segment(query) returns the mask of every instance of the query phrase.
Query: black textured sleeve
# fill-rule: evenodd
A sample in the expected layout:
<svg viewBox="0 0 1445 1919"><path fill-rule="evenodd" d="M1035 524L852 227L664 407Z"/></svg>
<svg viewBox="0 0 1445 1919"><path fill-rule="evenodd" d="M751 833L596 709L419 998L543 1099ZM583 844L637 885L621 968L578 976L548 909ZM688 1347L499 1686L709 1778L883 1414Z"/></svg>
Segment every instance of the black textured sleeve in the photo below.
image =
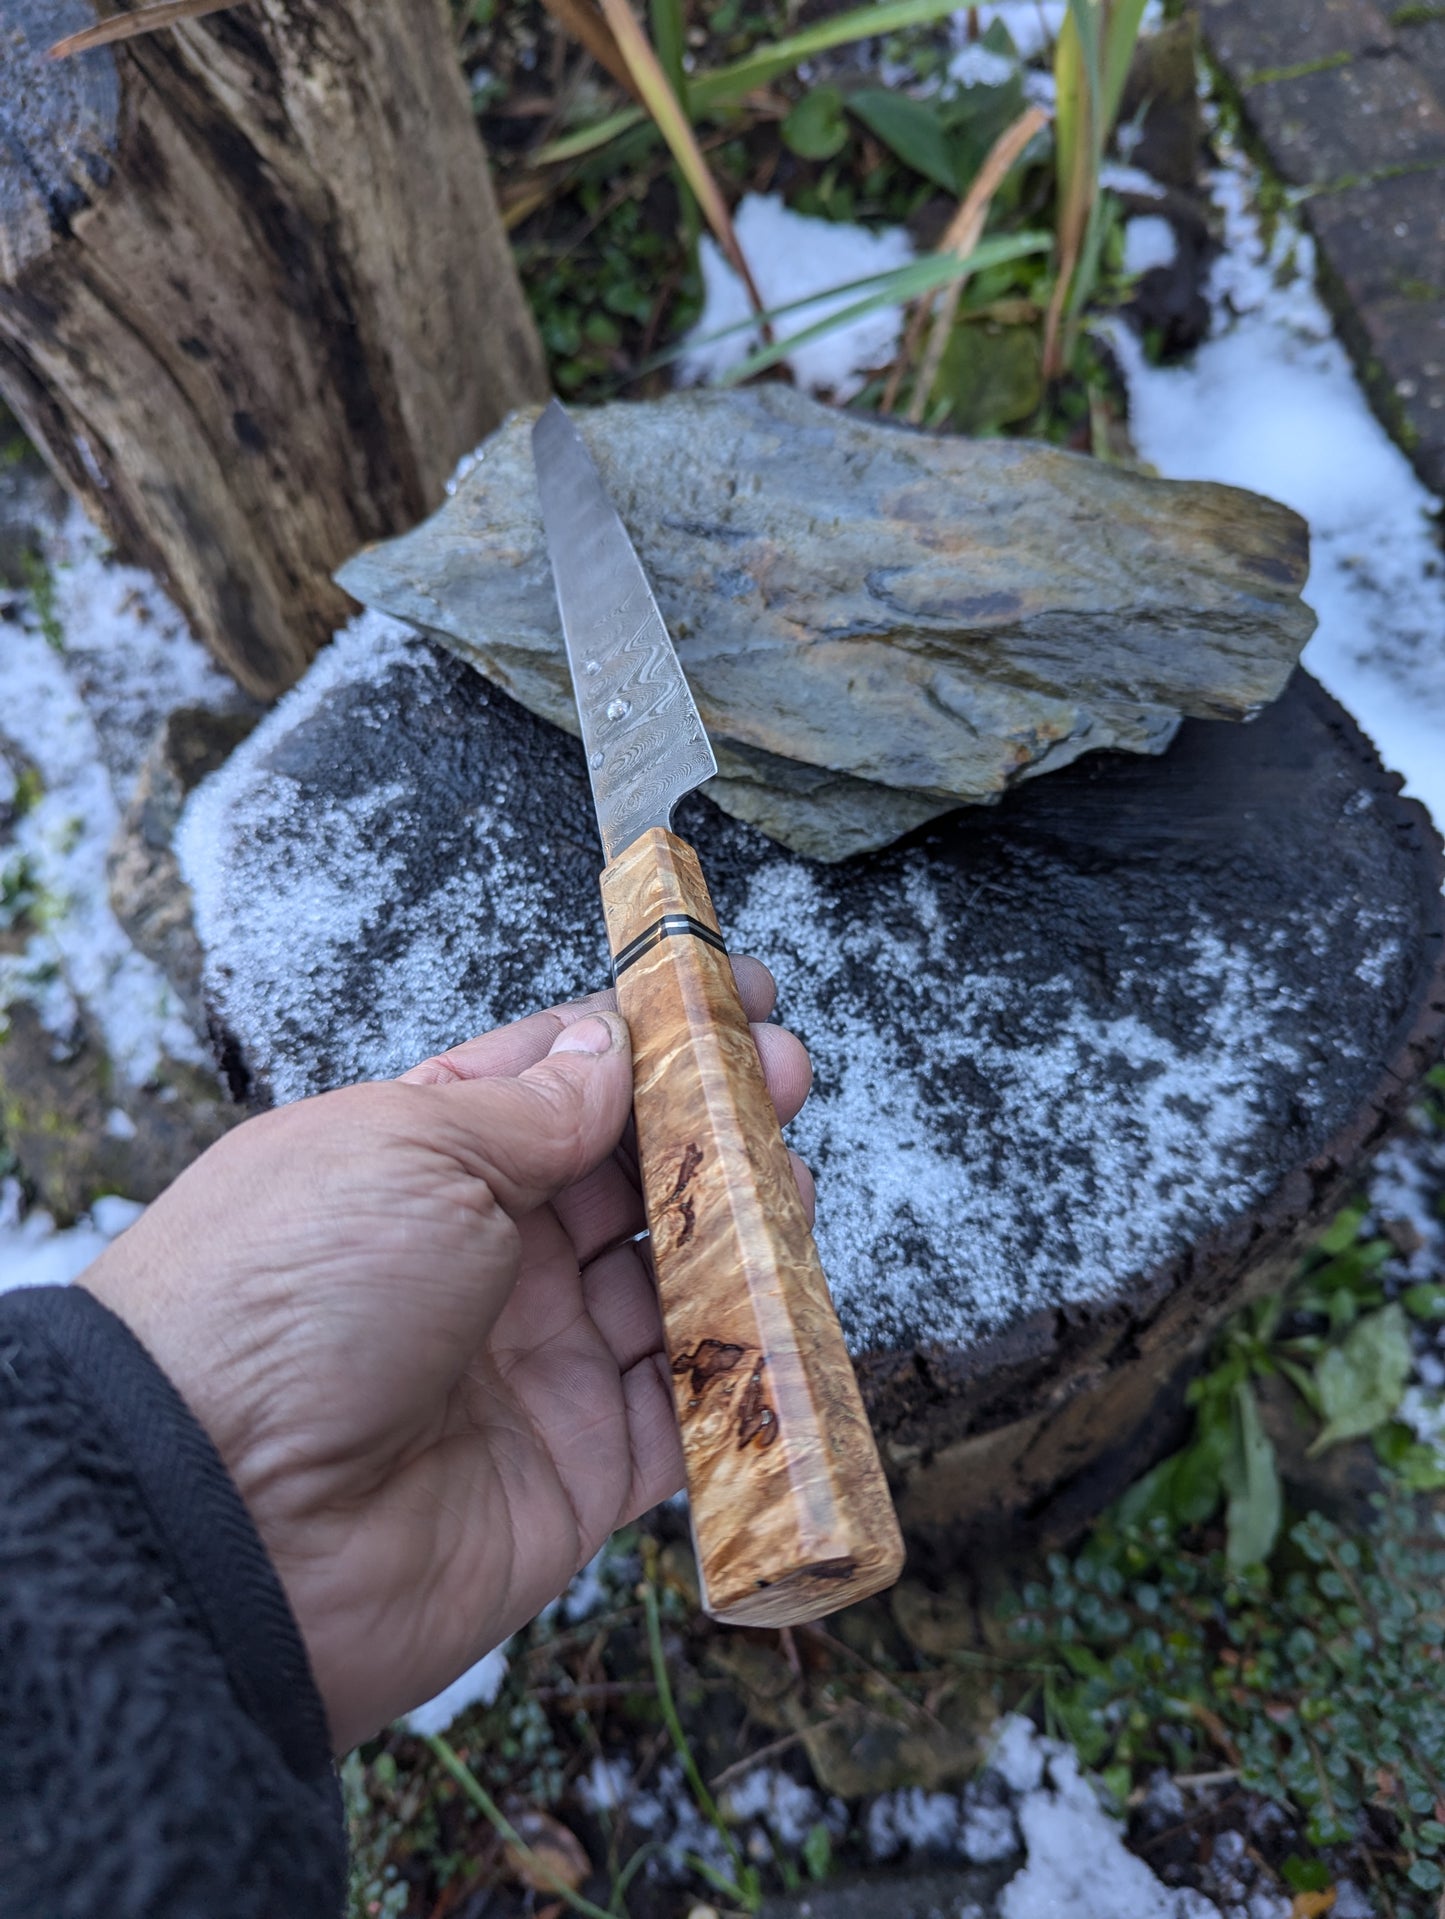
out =
<svg viewBox="0 0 1445 1919"><path fill-rule="evenodd" d="M0 1919L337 1919L344 1897L346 1847L322 1706L286 1598L223 1462L177 1392L123 1323L81 1288L40 1288L0 1295Z"/></svg>

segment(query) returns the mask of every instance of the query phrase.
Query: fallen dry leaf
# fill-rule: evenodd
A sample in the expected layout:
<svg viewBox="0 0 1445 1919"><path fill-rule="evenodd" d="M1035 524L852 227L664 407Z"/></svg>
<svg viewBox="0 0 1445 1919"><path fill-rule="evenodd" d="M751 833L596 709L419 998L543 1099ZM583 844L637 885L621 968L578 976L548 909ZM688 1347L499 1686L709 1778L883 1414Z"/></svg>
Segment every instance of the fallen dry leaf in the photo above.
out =
<svg viewBox="0 0 1445 1919"><path fill-rule="evenodd" d="M1335 1905L1337 1895L1336 1889L1332 1887L1321 1891L1301 1891L1294 1895L1290 1909L1291 1919L1318 1919Z"/></svg>
<svg viewBox="0 0 1445 1919"><path fill-rule="evenodd" d="M533 1808L527 1808L512 1816L512 1822L527 1850L509 1843L503 1847L508 1870L523 1884L538 1893L555 1893L562 1888L576 1892L591 1870L591 1862L581 1843L572 1831L551 1815Z"/></svg>

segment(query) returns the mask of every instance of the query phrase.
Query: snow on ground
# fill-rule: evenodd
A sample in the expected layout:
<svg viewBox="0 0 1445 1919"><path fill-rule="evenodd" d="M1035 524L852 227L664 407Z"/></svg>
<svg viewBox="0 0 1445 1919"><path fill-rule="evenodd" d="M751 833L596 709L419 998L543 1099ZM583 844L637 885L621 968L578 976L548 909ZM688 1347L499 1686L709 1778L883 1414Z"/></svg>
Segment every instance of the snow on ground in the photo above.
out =
<svg viewBox="0 0 1445 1919"><path fill-rule="evenodd" d="M419 1736L443 1733L462 1712L477 1704L490 1705L496 1698L505 1680L508 1669L507 1645L511 1642L506 1642L492 1649L441 1692L406 1716L404 1723L409 1731Z"/></svg>
<svg viewBox="0 0 1445 1919"><path fill-rule="evenodd" d="M1253 175L1246 160L1227 149L1211 188L1224 220L1225 244L1209 288L1214 317L1212 334L1187 363L1163 368L1149 366L1135 337L1121 326L1112 335L1128 382L1133 435L1141 456L1167 477L1223 481L1273 496L1306 516L1312 529L1312 565L1305 596L1321 620L1304 663L1353 714L1412 793L1445 825L1445 560L1429 517L1438 507L1370 410L1315 287L1313 244L1287 212L1267 240L1253 205Z"/></svg>
<svg viewBox="0 0 1445 1919"><path fill-rule="evenodd" d="M973 8L962 8L952 18L953 33L960 43L965 43L972 15L976 19L979 32L983 33L996 20L1001 20L1006 27L1021 57L1026 60L1051 52L1067 13L1067 0L995 0L995 4L982 4Z"/></svg>
<svg viewBox="0 0 1445 1919"><path fill-rule="evenodd" d="M957 1793L906 1788L879 1794L862 1820L869 1858L875 1864L922 1860L978 1865L1017 1861L993 1909L999 1919L1206 1919L1216 1919L1220 1907L1200 1892L1166 1888L1142 1859L1126 1850L1121 1823L1105 1809L1082 1774L1072 1748L1041 1736L1027 1719L1013 1714L1001 1722L981 1775ZM624 1816L657 1848L646 1869L650 1878L682 1879L689 1871L689 1854L725 1870L728 1863L716 1830L700 1818L677 1761L667 1761L643 1789L635 1789L627 1761L599 1755L580 1787L584 1805ZM782 1770L763 1763L725 1788L720 1808L749 1859L780 1857L798 1864L801 1847L814 1826L823 1825L835 1843L847 1829L848 1809ZM1262 1890L1252 1867L1239 1875L1241 1900L1228 1909L1250 1919L1290 1919L1290 1899Z"/></svg>
<svg viewBox="0 0 1445 1919"><path fill-rule="evenodd" d="M1050 57L1068 10L1068 0L993 0L992 4L961 8L951 17L951 28L957 43L964 45L975 20L980 35L997 19L1005 25L1021 57L1025 61L1040 57ZM1147 0L1141 23L1146 30L1163 18L1162 0Z"/></svg>
<svg viewBox="0 0 1445 1919"><path fill-rule="evenodd" d="M901 228L872 232L853 225L804 216L787 209L779 195L745 194L735 214L735 229L765 308L778 307L906 264L914 257L911 242ZM703 311L678 364L678 383L687 386L719 380L761 344L756 329L739 330L717 340L712 336L749 318L750 309L741 281L711 238L704 237L699 250L705 291ZM835 330L785 356L799 387L844 401L860 389L867 372L892 361L903 325L899 306L888 306ZM774 324L776 337L783 341L864 296L856 294L816 301Z"/></svg>
<svg viewBox="0 0 1445 1919"><path fill-rule="evenodd" d="M1124 225L1124 271L1133 277L1159 267L1167 267L1173 264L1177 251L1175 230L1169 221L1159 216L1147 215L1130 218Z"/></svg>
<svg viewBox="0 0 1445 1919"><path fill-rule="evenodd" d="M214 668L148 574L107 562L99 536L76 508L51 541L48 557L53 583L53 623L42 621L32 606L0 620L0 731L16 762L10 772L29 774L38 788L23 808L0 859L4 893L38 902L29 917L38 922L21 952L0 956L0 1013L19 996L36 1002L46 1027L64 1044L84 1020L94 1025L122 1081L139 1086L155 1076L164 1058L201 1064L204 1057L173 989L158 969L135 951L113 915L107 896L106 853L119 818L118 796L127 795L162 713L181 703L215 703L235 690Z"/></svg>
<svg viewBox="0 0 1445 1919"><path fill-rule="evenodd" d="M43 1210L24 1211L22 1190L17 1179L7 1178L0 1182L0 1292L23 1287L70 1284L145 1209L137 1202L111 1195L98 1199L84 1217L71 1228L57 1230L52 1216Z"/></svg>
<svg viewBox="0 0 1445 1919"><path fill-rule="evenodd" d="M1045 1757L1045 1780L1024 1795L1015 1812L1028 1854L1025 1866L1000 1893L998 1919L1056 1919L1063 1914L1088 1914L1090 1919L1213 1919L1218 1909L1199 1892L1166 1889L1142 1859L1125 1849L1119 1824L1103 1808L1081 1773L1074 1751L1034 1736ZM1289 1919L1289 1899L1278 1898L1250 1919Z"/></svg>

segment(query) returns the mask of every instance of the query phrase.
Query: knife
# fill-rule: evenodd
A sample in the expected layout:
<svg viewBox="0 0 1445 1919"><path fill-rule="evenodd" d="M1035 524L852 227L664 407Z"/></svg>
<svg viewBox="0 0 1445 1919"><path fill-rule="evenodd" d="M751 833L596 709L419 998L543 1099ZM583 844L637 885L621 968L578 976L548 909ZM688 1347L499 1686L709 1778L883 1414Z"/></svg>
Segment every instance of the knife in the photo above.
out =
<svg viewBox="0 0 1445 1919"><path fill-rule="evenodd" d="M901 1537L882 1467L696 852L670 829L674 805L718 770L700 717L643 569L584 442L555 399L535 422L532 442L542 513L606 863L600 883L619 1005L632 1034L636 1133L645 1207L682 1443L704 1610L724 1623L779 1627L814 1619L893 1584L904 1562Z"/></svg>

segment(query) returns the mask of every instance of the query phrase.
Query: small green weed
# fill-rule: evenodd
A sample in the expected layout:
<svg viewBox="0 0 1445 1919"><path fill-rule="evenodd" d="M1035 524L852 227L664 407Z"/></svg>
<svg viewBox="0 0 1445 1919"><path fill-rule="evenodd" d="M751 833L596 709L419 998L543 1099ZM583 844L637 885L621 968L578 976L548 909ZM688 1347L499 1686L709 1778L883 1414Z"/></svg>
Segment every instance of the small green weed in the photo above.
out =
<svg viewBox="0 0 1445 1919"><path fill-rule="evenodd" d="M28 855L10 850L0 862L0 931L22 930L37 924L44 896L42 884Z"/></svg>
<svg viewBox="0 0 1445 1919"><path fill-rule="evenodd" d="M38 555L28 552L22 556L22 583L29 595L42 634L49 646L58 653L64 652L64 633L57 611L55 582L51 570Z"/></svg>
<svg viewBox="0 0 1445 1919"><path fill-rule="evenodd" d="M1058 1669L1044 1684L1049 1723L1123 1796L1137 1769L1162 1764L1177 1772L1194 1771L1218 1753L1237 1773L1241 1785L1300 1811L1315 1846L1360 1843L1376 1820L1375 1848L1400 1855L1400 1914L1433 1912L1409 1893L1439 1891L1445 1833L1445 1524L1437 1515L1422 1525L1409 1499L1378 1500L1378 1523L1362 1540L1315 1513L1292 1527L1271 1576L1259 1568L1234 1576L1220 1551L1179 1544L1161 1518L1146 1526L1104 1525L1078 1559L1050 1558L1047 1582L1033 1581L1013 1605L1012 1631L1024 1647L1056 1656Z"/></svg>
<svg viewBox="0 0 1445 1919"><path fill-rule="evenodd" d="M1188 1444L1155 1467L1125 1495L1118 1512L1125 1525L1162 1519L1172 1527L1204 1525L1225 1506L1228 1566L1234 1574L1268 1558L1278 1536L1284 1507L1273 1447L1263 1429L1255 1398L1256 1381L1275 1375L1288 1379L1320 1425L1309 1451L1316 1454L1344 1440L1373 1436L1378 1454L1409 1490L1445 1486L1445 1461L1395 1420L1411 1369L1410 1319L1445 1319L1445 1286L1416 1285L1388 1299L1381 1273L1395 1251L1390 1241L1373 1231L1367 1207L1361 1200L1345 1208L1312 1246L1287 1291L1258 1302L1234 1317L1216 1343L1211 1367L1188 1388L1196 1422ZM1426 1097L1438 1097L1439 1085L1432 1074Z"/></svg>
<svg viewBox="0 0 1445 1919"><path fill-rule="evenodd" d="M1196 1417L1188 1443L1135 1484L1075 1557L1051 1556L1046 1572L1000 1606L1021 1646L1056 1663L1043 1679L1043 1711L1052 1731L1073 1741L1122 1805L1142 1767L1193 1773L1226 1764L1242 1785L1296 1811L1313 1846L1350 1846L1388 1886L1398 1915L1434 1914L1445 1854L1445 1512L1422 1511L1412 1495L1445 1487L1445 1461L1395 1417L1411 1368L1411 1322L1445 1320L1445 1281L1406 1283L1390 1267L1395 1250L1361 1199L1344 1208L1303 1258L1283 1294L1248 1306L1227 1325L1189 1396ZM1287 1525L1278 1467L1255 1400L1260 1380L1286 1378L1318 1423L1310 1452L1368 1435L1389 1476L1372 1525L1358 1536L1316 1512ZM1411 1120L1428 1138L1445 1139L1445 1064L1428 1073ZM1334 1877L1318 1860L1296 1860L1287 1876L1297 1891L1322 1890Z"/></svg>

